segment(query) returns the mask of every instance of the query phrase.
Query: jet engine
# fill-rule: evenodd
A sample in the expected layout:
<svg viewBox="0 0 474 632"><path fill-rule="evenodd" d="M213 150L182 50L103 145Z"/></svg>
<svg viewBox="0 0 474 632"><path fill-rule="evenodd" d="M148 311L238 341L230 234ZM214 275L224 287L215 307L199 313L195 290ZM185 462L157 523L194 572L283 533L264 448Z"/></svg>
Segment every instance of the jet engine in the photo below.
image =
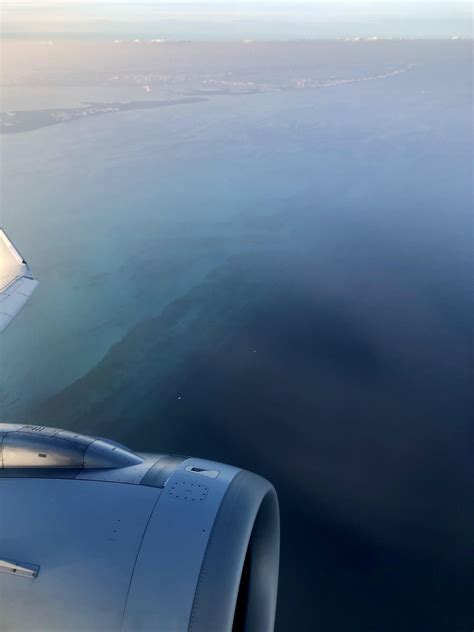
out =
<svg viewBox="0 0 474 632"><path fill-rule="evenodd" d="M164 454L138 454L112 441L41 426L0 424L0 631L89 632L97 631L218 632L269 632L273 631L277 594L279 554L279 514L277 496L271 483L254 474L228 465L197 458Z"/></svg>

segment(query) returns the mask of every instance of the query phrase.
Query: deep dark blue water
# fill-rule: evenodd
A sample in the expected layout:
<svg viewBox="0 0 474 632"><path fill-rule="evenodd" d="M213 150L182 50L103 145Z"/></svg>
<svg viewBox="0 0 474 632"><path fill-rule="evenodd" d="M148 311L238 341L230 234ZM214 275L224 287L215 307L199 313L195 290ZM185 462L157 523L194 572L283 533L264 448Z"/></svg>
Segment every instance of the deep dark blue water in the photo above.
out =
<svg viewBox="0 0 474 632"><path fill-rule="evenodd" d="M107 435L141 449L195 454L232 462L265 475L277 485L282 510L282 559L278 630L469 630L472 622L474 504L472 466L472 161L470 58L464 43L397 45L401 66L414 65L400 75L314 90L215 98L207 103L167 111L128 113L42 130L4 140L10 162L5 217L24 242L42 285L1 349L7 370L2 388L2 414ZM22 381L30 378L32 389L23 397Z"/></svg>

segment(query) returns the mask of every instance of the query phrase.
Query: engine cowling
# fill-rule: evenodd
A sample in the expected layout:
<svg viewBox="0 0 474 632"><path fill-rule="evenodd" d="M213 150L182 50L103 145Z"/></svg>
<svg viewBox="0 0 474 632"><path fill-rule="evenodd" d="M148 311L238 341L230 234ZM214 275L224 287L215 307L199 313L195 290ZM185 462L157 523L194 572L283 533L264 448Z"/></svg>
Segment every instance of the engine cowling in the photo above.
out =
<svg viewBox="0 0 474 632"><path fill-rule="evenodd" d="M0 632L25 630L122 631L153 630L164 632L272 632L274 625L278 578L279 548L279 516L277 496L272 485L259 476L234 467L202 459L160 454L136 454L117 443L51 428L0 424Z"/></svg>

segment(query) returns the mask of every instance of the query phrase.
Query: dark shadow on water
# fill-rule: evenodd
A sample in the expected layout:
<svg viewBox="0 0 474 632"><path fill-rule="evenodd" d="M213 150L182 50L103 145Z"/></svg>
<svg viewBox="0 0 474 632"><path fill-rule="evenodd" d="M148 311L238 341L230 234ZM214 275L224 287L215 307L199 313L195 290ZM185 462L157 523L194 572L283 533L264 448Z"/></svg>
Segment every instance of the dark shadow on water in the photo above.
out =
<svg viewBox="0 0 474 632"><path fill-rule="evenodd" d="M320 275L304 256L275 264L273 260L245 258L231 262L182 299L169 306L161 316L136 328L94 371L44 407L41 416L50 423L64 423L64 410L75 410L68 424L79 430L109 435L138 449L194 454L236 464L267 476L277 487L282 511L282 555L278 631L299 630L468 630L472 611L469 596L474 586L471 555L474 520L471 456L469 447L470 421L469 364L454 361L455 378L444 379L445 366L420 368L433 351L419 347L410 351L412 363L399 354L396 338L404 335L397 323L411 318L412 328L419 326L418 312L433 309L429 304L404 304L379 334L352 304L321 289ZM438 333L440 349L451 337ZM361 298L362 304L376 300L370 294Z"/></svg>

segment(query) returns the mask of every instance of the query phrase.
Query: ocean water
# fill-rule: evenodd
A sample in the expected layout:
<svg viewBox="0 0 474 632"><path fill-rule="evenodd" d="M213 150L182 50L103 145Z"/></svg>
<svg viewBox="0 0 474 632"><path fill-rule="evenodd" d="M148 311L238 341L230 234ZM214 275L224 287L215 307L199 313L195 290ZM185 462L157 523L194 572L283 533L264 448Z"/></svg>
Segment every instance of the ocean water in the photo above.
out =
<svg viewBox="0 0 474 632"><path fill-rule="evenodd" d="M238 170L245 157L229 155L226 144L233 145L240 135L239 123L228 112L227 102L218 101L195 113L178 106L164 115L125 115L125 129L120 116L42 130L3 139L4 171L3 221L27 256L44 290L2 344L2 414L12 414L28 404L53 393L76 379L101 359L111 345L122 338L129 329L143 318L155 315L169 300L184 293L233 252L245 247L241 235L236 235L233 224L253 203L263 204L273 185L268 181L255 198L246 178ZM226 132L220 136L214 125L226 127ZM24 394L24 379L29 383L28 393Z"/></svg>
<svg viewBox="0 0 474 632"><path fill-rule="evenodd" d="M410 69L395 76L311 90L285 90L261 94L214 96L205 102L155 110L122 112L2 137L2 222L28 259L41 284L30 304L1 340L0 416L6 420L38 421L111 436L138 448L196 454L233 462L266 475L276 484L282 507L282 568L278 629L449 630L468 630L472 584L473 479L469 443L472 438L472 161L470 55L467 45L450 42L399 49L401 65ZM71 107L82 101L117 99L103 88L43 89L36 91L39 107ZM35 93L8 88L9 108L28 109ZM137 88L129 88L130 99L137 99Z"/></svg>

